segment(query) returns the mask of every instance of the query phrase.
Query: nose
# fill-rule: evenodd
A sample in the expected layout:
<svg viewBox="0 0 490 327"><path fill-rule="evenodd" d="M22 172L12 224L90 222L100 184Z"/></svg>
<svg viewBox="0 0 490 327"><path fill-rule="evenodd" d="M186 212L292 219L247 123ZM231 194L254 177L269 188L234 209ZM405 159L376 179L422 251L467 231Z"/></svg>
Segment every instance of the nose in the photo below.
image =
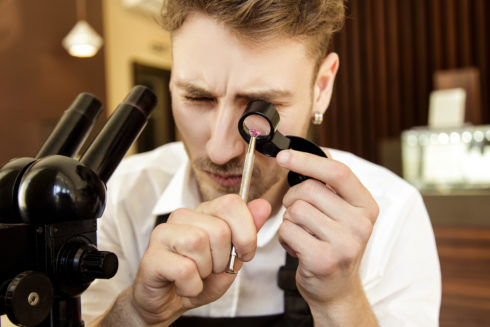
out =
<svg viewBox="0 0 490 327"><path fill-rule="evenodd" d="M211 136L206 145L206 149L209 159L216 164L224 164L235 158L242 156L244 154L246 146L245 142L239 134L237 126L241 111L231 106L221 105L220 106L217 111L212 124Z"/></svg>

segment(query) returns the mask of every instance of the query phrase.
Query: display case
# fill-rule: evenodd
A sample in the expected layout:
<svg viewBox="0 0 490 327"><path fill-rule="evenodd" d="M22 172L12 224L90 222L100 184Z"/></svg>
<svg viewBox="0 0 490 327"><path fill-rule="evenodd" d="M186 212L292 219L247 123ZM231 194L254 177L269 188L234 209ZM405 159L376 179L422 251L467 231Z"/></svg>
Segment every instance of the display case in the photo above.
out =
<svg viewBox="0 0 490 327"><path fill-rule="evenodd" d="M441 191L449 190L490 189L490 125L481 125L449 129L432 129L425 127L413 128L402 133L402 157L403 177L422 191L430 191L434 190Z"/></svg>

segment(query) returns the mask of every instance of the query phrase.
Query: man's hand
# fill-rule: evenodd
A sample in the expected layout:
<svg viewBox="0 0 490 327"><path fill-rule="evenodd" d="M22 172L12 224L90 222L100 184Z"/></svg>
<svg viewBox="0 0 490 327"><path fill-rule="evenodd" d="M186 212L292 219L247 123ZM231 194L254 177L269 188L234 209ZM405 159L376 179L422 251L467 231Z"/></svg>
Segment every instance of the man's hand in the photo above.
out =
<svg viewBox="0 0 490 327"><path fill-rule="evenodd" d="M250 261L254 256L257 243L257 232L270 214L270 204L264 200L254 200L247 205L238 195L226 195L212 201L202 204L194 210L180 209L172 213L167 223L159 225L152 233L149 246L141 261L132 292L134 306L145 323L152 324L175 319L187 310L212 302L224 294L236 276L224 272L227 266L232 242L235 246L238 256L237 270L241 267L242 261Z"/></svg>
<svg viewBox="0 0 490 327"><path fill-rule="evenodd" d="M121 294L112 309L97 321L93 325L102 326L123 325L127 324L167 326L187 310L209 303L222 296L232 283L237 275L225 273L233 241L238 257L235 266L239 271L244 261L249 261L254 257L257 244L257 233L270 214L271 208L267 200L257 199L247 204L237 195L226 195L212 201L203 203L194 210L180 209L173 212L166 223L158 226L152 233L148 248L141 261L133 286Z"/></svg>
<svg viewBox="0 0 490 327"><path fill-rule="evenodd" d="M370 317L369 321L376 325L373 314L365 297L360 280L359 271L360 262L379 212L378 206L368 191L346 165L332 159L328 159L302 152L287 150L278 154L277 161L282 167L313 178L294 186L288 191L283 200L286 210L283 223L279 232L279 239L284 248L292 255L298 257L299 263L296 278L298 289L310 306L317 327L324 322L334 326L340 323L344 326L350 326L347 322L354 317L362 317L364 312ZM362 326L371 326L365 322L364 315Z"/></svg>

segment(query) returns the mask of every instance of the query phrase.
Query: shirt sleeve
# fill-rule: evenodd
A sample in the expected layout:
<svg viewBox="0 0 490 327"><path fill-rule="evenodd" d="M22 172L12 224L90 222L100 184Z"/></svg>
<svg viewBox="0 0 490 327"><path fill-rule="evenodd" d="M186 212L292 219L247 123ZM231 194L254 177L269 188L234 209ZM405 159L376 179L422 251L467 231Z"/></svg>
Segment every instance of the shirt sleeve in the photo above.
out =
<svg viewBox="0 0 490 327"><path fill-rule="evenodd" d="M118 227L115 222L115 217L117 214L111 207L107 207L104 214L98 221L98 249L102 251L109 251L115 253L118 258L118 270L115 276L110 279L96 279L82 295L82 317L86 324L98 317L110 308L121 291L126 289L131 286L133 279L131 265L129 261L121 247L120 233L118 231Z"/></svg>
<svg viewBox="0 0 490 327"><path fill-rule="evenodd" d="M380 326L395 326L402 327L406 326L429 327L438 326L441 295L441 278L439 262L434 236L430 220L421 196L417 191L413 190L406 196L398 194L403 200L403 204L399 206L397 217L393 216L394 212L390 212L391 216L384 216L376 231L378 237L387 241L379 243L375 252L380 256L385 256L382 272L379 279L366 292ZM396 224L389 224L394 220Z"/></svg>

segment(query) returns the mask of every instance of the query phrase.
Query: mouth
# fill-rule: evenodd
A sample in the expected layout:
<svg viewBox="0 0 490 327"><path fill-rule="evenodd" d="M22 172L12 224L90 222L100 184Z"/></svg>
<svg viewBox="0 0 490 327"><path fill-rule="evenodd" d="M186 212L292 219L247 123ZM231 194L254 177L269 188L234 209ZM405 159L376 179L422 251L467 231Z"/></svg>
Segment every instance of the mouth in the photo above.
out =
<svg viewBox="0 0 490 327"><path fill-rule="evenodd" d="M207 171L207 175L215 182L219 185L221 186L228 187L236 187L240 186L241 182L242 176L241 174L223 174L215 173Z"/></svg>

